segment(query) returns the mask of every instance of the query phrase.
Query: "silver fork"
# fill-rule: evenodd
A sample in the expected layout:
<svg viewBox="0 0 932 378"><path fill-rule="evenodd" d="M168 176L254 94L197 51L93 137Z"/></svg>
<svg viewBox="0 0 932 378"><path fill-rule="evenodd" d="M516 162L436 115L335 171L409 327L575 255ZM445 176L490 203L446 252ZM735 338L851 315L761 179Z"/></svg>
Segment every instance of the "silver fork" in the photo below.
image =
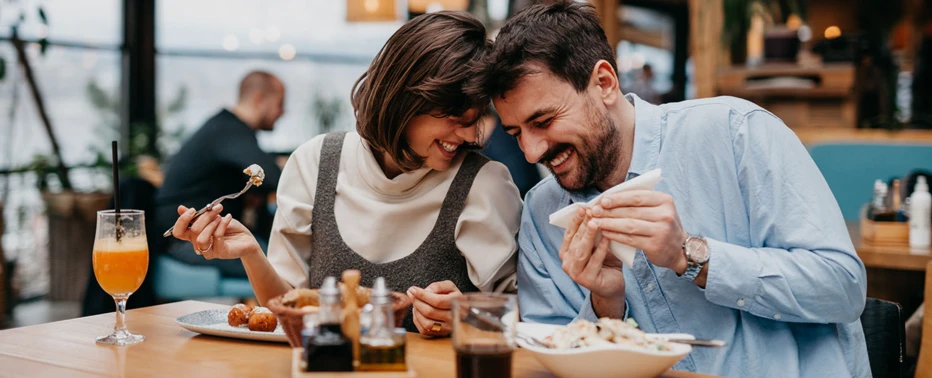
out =
<svg viewBox="0 0 932 378"><path fill-rule="evenodd" d="M550 345L532 336L528 335L518 332L516 335L518 339L521 339L527 343L533 345L546 349L550 349L551 347Z"/></svg>
<svg viewBox="0 0 932 378"><path fill-rule="evenodd" d="M200 216L204 213L209 211L215 206L219 204L226 199L233 199L237 198L243 194L254 185L251 178L240 192L223 196L216 199L206 206L197 211L190 223L192 223ZM174 227L172 227L163 233L163 237L167 237L171 236ZM190 224L188 226L190 229Z"/></svg>

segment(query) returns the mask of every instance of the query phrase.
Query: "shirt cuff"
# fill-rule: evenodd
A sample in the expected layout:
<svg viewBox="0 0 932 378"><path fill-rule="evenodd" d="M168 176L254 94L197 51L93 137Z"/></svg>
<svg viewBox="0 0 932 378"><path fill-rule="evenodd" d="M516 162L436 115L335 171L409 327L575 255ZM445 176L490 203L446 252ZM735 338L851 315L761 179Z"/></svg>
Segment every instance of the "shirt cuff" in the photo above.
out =
<svg viewBox="0 0 932 378"><path fill-rule="evenodd" d="M744 311L753 312L753 306L760 284L761 261L755 250L711 239L707 239L710 251L706 284L704 293L707 300L719 305Z"/></svg>
<svg viewBox="0 0 932 378"><path fill-rule="evenodd" d="M591 293L586 295L586 297L582 306L578 314L573 321L582 320L587 320L593 322L597 322L599 317L594 310L591 299ZM625 300L625 308L624 315L622 320L627 320L629 316L629 306L626 298Z"/></svg>

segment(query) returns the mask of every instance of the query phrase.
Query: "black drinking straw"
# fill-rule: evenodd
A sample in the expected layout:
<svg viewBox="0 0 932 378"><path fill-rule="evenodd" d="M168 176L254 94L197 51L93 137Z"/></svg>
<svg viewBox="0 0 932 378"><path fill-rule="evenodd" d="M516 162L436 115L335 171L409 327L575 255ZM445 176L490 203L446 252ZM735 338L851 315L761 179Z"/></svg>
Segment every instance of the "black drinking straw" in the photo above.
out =
<svg viewBox="0 0 932 378"><path fill-rule="evenodd" d="M112 141L112 168L113 190L114 201L116 221L116 237L117 241L120 241L123 235L123 230L120 223L120 209L119 186L118 150L118 145L117 141Z"/></svg>

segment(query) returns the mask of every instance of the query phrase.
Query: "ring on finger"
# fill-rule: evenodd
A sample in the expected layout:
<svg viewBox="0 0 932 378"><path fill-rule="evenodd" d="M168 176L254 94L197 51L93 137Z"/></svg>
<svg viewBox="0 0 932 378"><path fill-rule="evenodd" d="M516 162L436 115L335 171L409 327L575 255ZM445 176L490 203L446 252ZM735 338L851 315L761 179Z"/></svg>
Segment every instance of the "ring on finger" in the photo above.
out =
<svg viewBox="0 0 932 378"><path fill-rule="evenodd" d="M211 250L214 242L213 236L212 238L211 236L210 241L208 246L206 249L202 250L199 249L196 243L194 243L194 248L197 255L201 255Z"/></svg>
<svg viewBox="0 0 932 378"><path fill-rule="evenodd" d="M436 333L440 332L443 328L443 324L440 322L434 322L434 323L429 330L434 333Z"/></svg>

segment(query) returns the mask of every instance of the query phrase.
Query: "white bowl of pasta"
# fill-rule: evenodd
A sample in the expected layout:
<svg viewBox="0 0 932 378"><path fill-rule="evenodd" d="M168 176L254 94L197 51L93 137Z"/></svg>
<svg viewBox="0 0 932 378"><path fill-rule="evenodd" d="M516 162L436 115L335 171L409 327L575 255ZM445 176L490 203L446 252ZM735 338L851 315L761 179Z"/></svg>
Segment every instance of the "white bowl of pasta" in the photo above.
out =
<svg viewBox="0 0 932 378"><path fill-rule="evenodd" d="M621 326L613 321L607 326L601 319L598 325L592 323L584 324L574 323L566 326L532 323L519 323L517 329L519 335L531 337L548 345L548 347L537 345L521 337L517 341L519 346L531 352L540 363L554 374L562 378L578 377L597 378L621 377L640 378L656 377L662 374L691 352L692 346L677 343L661 341L631 326ZM620 330L619 334L613 334L612 329Z"/></svg>

